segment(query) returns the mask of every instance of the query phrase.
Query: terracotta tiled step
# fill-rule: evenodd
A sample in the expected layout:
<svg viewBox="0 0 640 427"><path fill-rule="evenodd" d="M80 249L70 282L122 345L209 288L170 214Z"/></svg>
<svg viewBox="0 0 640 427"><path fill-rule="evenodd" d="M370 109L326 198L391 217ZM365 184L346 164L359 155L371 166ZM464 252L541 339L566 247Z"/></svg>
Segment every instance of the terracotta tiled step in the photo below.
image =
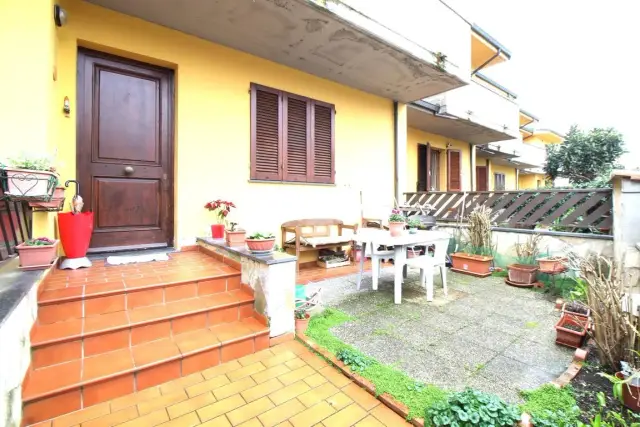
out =
<svg viewBox="0 0 640 427"><path fill-rule="evenodd" d="M76 318L87 317L175 301L227 291L233 291L241 288L239 272L225 266L232 271L218 272L214 274L204 271L192 271L177 273L172 275L150 276L105 283L89 282L83 285L57 289L44 290L39 296L38 323L42 325L54 323Z"/></svg>
<svg viewBox="0 0 640 427"><path fill-rule="evenodd" d="M174 379L265 349L269 347L269 332L267 327L257 319L250 317L235 322L218 325L176 335L89 357L83 358L31 371L23 392L24 411L23 418L25 424L30 424L73 411L153 386Z"/></svg>
<svg viewBox="0 0 640 427"><path fill-rule="evenodd" d="M32 345L32 367L36 369L85 357L92 356L191 331L237 321L253 316L253 295L244 289L240 289L155 305L82 318L68 320L51 324L36 325L31 333Z"/></svg>

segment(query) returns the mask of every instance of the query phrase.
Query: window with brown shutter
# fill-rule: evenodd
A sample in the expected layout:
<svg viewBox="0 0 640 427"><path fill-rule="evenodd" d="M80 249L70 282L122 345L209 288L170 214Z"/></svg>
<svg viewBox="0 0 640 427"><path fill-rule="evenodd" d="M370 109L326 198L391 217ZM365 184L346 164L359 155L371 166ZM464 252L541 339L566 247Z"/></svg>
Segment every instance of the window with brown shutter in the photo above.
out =
<svg viewBox="0 0 640 427"><path fill-rule="evenodd" d="M447 150L447 187L448 191L461 191L461 154L460 150Z"/></svg>
<svg viewBox="0 0 640 427"><path fill-rule="evenodd" d="M251 84L251 179L260 180L320 183L334 183L335 170L334 145L335 109L333 105L254 84Z"/></svg>
<svg viewBox="0 0 640 427"><path fill-rule="evenodd" d="M505 190L506 184L505 174L503 173L494 173L494 191L500 191Z"/></svg>

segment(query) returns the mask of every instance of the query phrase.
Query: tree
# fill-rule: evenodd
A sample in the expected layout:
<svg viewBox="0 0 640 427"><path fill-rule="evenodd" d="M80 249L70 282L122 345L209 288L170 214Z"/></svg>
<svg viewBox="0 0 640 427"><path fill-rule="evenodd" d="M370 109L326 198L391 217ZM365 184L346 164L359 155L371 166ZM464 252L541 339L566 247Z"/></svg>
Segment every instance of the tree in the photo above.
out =
<svg viewBox="0 0 640 427"><path fill-rule="evenodd" d="M586 133L580 130L576 125L572 125L563 144L547 145L547 160L545 166L545 172L552 180L558 177L568 178L572 185L585 186L591 183L599 185L608 181L608 176L615 167L621 167L616 164L621 155L625 153L623 137L619 132L612 128L595 128Z"/></svg>

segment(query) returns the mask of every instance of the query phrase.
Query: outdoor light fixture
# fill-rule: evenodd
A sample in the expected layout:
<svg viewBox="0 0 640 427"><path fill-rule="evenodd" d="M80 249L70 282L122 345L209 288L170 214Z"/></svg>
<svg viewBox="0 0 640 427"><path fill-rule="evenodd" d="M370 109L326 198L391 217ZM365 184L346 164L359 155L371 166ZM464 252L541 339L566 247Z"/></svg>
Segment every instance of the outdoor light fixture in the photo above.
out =
<svg viewBox="0 0 640 427"><path fill-rule="evenodd" d="M55 5L54 6L54 20L57 27L62 27L65 23L66 25L67 17L66 11L57 4Z"/></svg>

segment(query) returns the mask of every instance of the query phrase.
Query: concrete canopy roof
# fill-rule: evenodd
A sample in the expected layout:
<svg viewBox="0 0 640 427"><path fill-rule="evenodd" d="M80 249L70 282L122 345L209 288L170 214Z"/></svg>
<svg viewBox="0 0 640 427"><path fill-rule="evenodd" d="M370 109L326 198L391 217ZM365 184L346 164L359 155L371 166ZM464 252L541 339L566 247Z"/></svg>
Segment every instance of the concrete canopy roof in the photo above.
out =
<svg viewBox="0 0 640 427"><path fill-rule="evenodd" d="M407 112L407 120L408 126L419 129L423 131L475 144L486 144L491 142L507 140L514 137L508 133L498 131L467 119L444 115L438 115L439 106L422 101L417 101L408 105Z"/></svg>
<svg viewBox="0 0 640 427"><path fill-rule="evenodd" d="M393 100L408 102L427 97L467 84L463 79L436 66L436 59L433 53L337 1L316 3L306 0L253 1L249 0L87 0L92 3L152 22L270 60L302 71ZM446 62L446 68L455 66Z"/></svg>

